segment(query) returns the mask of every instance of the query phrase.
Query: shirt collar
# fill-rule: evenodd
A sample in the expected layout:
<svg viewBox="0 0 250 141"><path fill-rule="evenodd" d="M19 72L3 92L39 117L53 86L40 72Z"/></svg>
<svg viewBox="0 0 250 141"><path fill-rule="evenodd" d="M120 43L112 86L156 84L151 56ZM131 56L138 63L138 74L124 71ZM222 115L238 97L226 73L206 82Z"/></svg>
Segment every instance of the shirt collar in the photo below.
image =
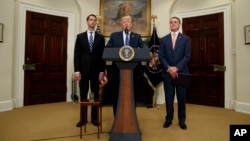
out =
<svg viewBox="0 0 250 141"><path fill-rule="evenodd" d="M179 31L175 32L171 32L171 35L172 37L174 33L177 37L179 33Z"/></svg>
<svg viewBox="0 0 250 141"><path fill-rule="evenodd" d="M123 31L123 35L126 35L125 31ZM129 31L128 33L130 36L131 31Z"/></svg>
<svg viewBox="0 0 250 141"><path fill-rule="evenodd" d="M93 36L95 32L96 31L93 31L87 30L87 32L89 35L91 31Z"/></svg>

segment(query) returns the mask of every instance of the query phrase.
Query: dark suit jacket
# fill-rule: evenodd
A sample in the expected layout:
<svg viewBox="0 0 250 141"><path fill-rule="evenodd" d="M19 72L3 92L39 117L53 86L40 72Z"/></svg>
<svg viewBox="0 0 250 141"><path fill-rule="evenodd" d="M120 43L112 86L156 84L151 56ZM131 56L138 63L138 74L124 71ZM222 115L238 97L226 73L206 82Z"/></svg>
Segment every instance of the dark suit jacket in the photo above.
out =
<svg viewBox="0 0 250 141"><path fill-rule="evenodd" d="M105 72L105 63L102 59L102 56L105 45L105 41L103 36L100 34L96 32L95 33L94 41L92 51L91 53L90 50L87 34L87 31L77 35L76 44L75 42L74 59L74 66L75 72L80 71L81 75L89 77L93 75L99 75L99 72Z"/></svg>
<svg viewBox="0 0 250 141"><path fill-rule="evenodd" d="M183 34L179 33L177 38L175 48L173 49L172 43L171 34L169 34L160 39L159 58L163 68L162 77L165 78L170 78L170 76L167 72L168 66L175 66L180 70L177 72L182 73L188 73L188 63L190 59L191 55L191 52L190 41L189 37Z"/></svg>
<svg viewBox="0 0 250 141"><path fill-rule="evenodd" d="M123 31L118 31L120 32L115 32L111 34L110 38L106 46L106 47L115 48L122 48L120 47L124 46L123 33ZM139 34L132 32L131 31L130 36L129 45L134 48L142 48L146 47L146 46L142 40L140 34ZM119 70L113 63L112 65L112 69L110 73L111 75L110 74L111 79L118 79L119 77ZM143 75L143 70L140 62L135 69L134 74L135 77L142 77Z"/></svg>

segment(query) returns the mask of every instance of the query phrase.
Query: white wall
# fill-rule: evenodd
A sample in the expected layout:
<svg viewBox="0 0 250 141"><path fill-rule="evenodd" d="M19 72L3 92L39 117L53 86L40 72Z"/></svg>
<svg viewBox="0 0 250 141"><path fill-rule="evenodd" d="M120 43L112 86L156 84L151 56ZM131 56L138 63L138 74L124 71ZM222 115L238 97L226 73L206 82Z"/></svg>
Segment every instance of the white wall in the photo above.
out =
<svg viewBox="0 0 250 141"><path fill-rule="evenodd" d="M232 44L233 42L232 37L232 33L231 29L232 25L231 21L232 21L231 9L231 5L230 1L225 1L225 3L220 2L217 4L209 2L210 3L204 3L196 1L194 1L195 5L191 5L184 7L180 8L179 5L182 2L178 1L173 5L172 9L173 9L172 13L180 17L181 18L194 17L203 15L207 15L217 13L223 13L224 17L223 22L224 20L224 63L226 67L226 70L224 74L225 78L224 80L225 84L224 87L225 91L224 100L224 107L230 109L234 108L235 103L233 99L235 93L235 87L231 87L233 86L232 82L236 81L235 80L233 73L233 68L235 67L234 60L233 62L234 55L232 52L232 48L233 48Z"/></svg>
<svg viewBox="0 0 250 141"><path fill-rule="evenodd" d="M244 34L244 26L246 25L250 25L250 19L248 15L249 12L250 14L249 4L250 6L250 1L248 0L235 0L235 30L235 34L236 62L237 65L236 70L236 98L236 111L240 111L243 112L248 111L248 113L250 113L249 109L250 105L250 86L249 88L250 76L249 74L250 70L250 66L249 62L250 58L250 45L245 45L244 43L245 39Z"/></svg>
<svg viewBox="0 0 250 141"><path fill-rule="evenodd" d="M233 65L232 77L233 79L228 81L234 81L229 85L233 90L232 100L235 101L235 110L243 112L250 113L250 94L249 96L250 88L248 84L250 77L248 74L250 67L247 62L250 58L250 45L245 45L244 42L243 27L250 24L250 19L245 16L250 10L248 7L250 4L250 0L206 0L202 1L198 0L151 0L151 14L157 15L156 26L159 37L162 37L169 32L169 17L176 15L178 13L187 11L207 9L225 4L232 4L233 9L232 18L233 19L231 24L233 33L235 30L235 36L232 34L232 48L236 48L236 55L232 56L232 64L236 62L237 65ZM86 16L91 13L95 14L99 14L99 0L33 0L0 0L0 22L5 24L5 30L4 35L5 41L0 44L0 67L1 65L0 74L1 77L0 82L0 111L8 110L12 109L15 104L15 102L21 92L12 90L20 86L15 86L15 81L18 80L15 72L17 68L15 60L16 54L18 54L19 45L17 44L18 38L22 38L17 34L20 29L18 29L18 23L14 25L14 19L17 23L20 12L18 8L14 7L14 3L23 3L33 5L37 7L45 8L54 11L73 13L75 17L73 22L74 24L74 32L70 40L75 40L75 35L87 29L86 28ZM162 84L158 90L158 96L157 101L161 103L164 102L164 94ZM74 63L70 57L67 65L74 66L70 62ZM70 83L67 83L67 87L70 88ZM66 77L70 79L72 77L68 76ZM67 90L71 92L71 89Z"/></svg>
<svg viewBox="0 0 250 141"><path fill-rule="evenodd" d="M90 0L92 1L86 0L76 0L78 3L81 10L80 11L81 22L80 23L80 31L78 32L82 32L86 30L87 28L86 21L86 17L90 14L100 15L99 14L99 7L100 3L99 0Z"/></svg>
<svg viewBox="0 0 250 141"><path fill-rule="evenodd" d="M13 34L14 6L14 1L4 0L0 0L0 23L4 23L4 29L3 34L4 42L0 42L0 91L0 112L2 108L8 110L12 109L12 104L11 100L12 98L12 94L11 96L13 86L12 83L12 69L13 55L12 57L13 51Z"/></svg>

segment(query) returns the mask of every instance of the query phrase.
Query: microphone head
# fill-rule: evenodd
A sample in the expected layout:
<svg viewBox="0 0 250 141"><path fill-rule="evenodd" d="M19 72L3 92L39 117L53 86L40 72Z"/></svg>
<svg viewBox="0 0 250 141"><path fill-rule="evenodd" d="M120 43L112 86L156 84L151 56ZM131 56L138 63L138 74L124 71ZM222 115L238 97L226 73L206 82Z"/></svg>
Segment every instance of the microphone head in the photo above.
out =
<svg viewBox="0 0 250 141"><path fill-rule="evenodd" d="M125 28L125 33L128 34L128 30L129 29Z"/></svg>

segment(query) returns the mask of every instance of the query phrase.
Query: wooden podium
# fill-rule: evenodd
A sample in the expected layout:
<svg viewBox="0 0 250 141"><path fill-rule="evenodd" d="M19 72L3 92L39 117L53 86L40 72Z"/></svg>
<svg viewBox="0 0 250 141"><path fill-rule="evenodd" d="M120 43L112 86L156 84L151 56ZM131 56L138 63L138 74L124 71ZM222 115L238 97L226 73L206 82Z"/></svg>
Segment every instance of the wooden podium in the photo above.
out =
<svg viewBox="0 0 250 141"><path fill-rule="evenodd" d="M132 59L128 61L124 61L124 60L121 56L121 48L105 48L104 51L103 55L103 59L107 61L112 61L112 63L115 63L120 70L120 78L119 95L118 100L117 109L111 132L109 141L142 141L136 113L135 108L134 90L133 79L133 70L137 65L139 63L150 60L150 56L149 51L147 48L133 48L134 54L133 58Z"/></svg>

